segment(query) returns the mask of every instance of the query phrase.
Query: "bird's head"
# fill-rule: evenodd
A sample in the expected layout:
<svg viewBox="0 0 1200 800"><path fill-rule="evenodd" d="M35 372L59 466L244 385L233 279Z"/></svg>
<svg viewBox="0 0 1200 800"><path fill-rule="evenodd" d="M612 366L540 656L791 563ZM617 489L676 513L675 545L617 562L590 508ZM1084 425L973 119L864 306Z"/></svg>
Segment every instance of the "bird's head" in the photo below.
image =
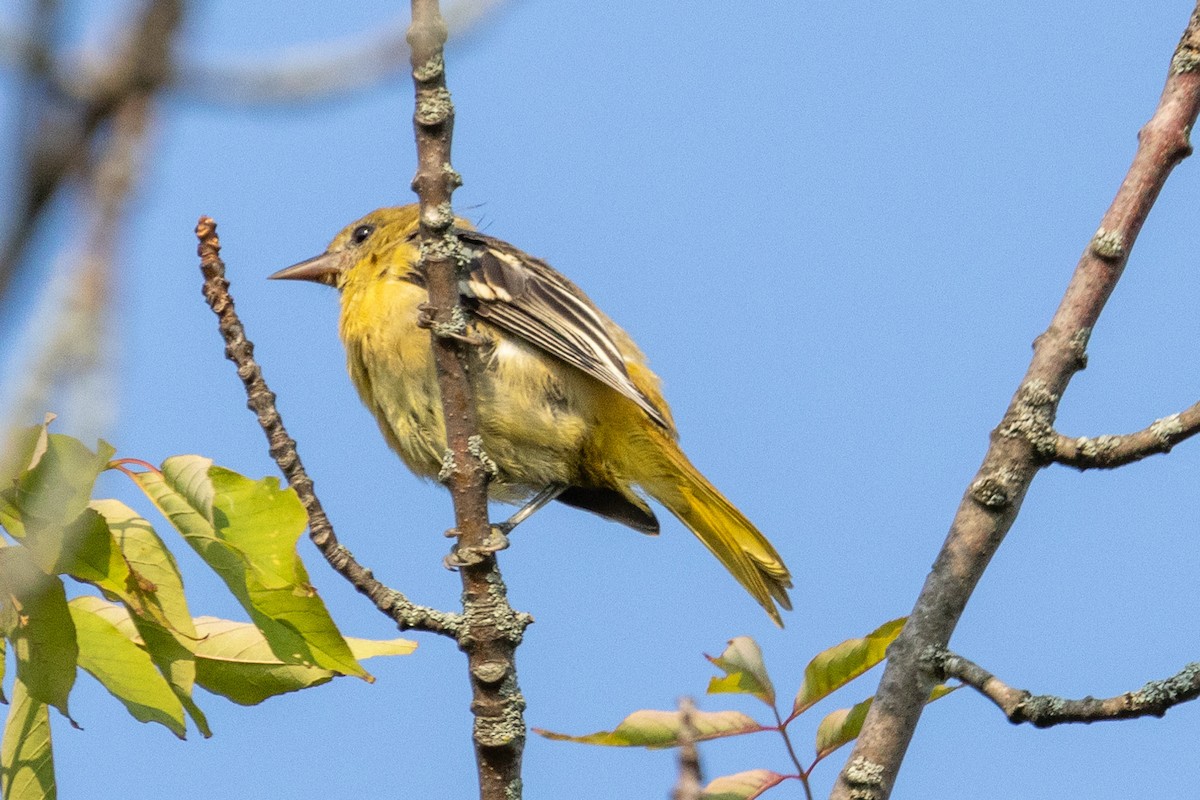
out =
<svg viewBox="0 0 1200 800"><path fill-rule="evenodd" d="M269 279L302 280L316 282L342 290L349 284L362 280L374 279L396 267L407 269L407 264L395 265L391 263L395 254L409 252L403 245L418 229L418 206L412 205L377 209L349 225L336 235L324 253L293 265L270 275Z"/></svg>

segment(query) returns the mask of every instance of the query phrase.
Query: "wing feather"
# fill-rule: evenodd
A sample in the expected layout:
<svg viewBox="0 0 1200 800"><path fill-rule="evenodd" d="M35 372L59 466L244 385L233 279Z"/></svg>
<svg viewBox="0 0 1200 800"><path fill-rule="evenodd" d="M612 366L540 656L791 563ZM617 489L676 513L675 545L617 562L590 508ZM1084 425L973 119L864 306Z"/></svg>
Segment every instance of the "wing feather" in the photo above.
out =
<svg viewBox="0 0 1200 800"><path fill-rule="evenodd" d="M460 287L464 295L475 301L474 314L588 374L636 403L659 425L671 429L666 416L639 390L630 377L625 360L610 331L615 325L571 282L547 264L497 239L476 232L461 230L456 231L470 252L470 261Z"/></svg>

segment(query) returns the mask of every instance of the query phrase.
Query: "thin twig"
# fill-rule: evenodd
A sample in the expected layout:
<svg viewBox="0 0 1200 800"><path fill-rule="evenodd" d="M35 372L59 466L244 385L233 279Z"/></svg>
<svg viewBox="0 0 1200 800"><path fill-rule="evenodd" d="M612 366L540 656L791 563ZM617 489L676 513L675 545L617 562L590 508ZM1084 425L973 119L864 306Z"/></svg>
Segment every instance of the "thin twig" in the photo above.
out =
<svg viewBox="0 0 1200 800"><path fill-rule="evenodd" d="M776 721L776 727L784 743L788 755L797 771L796 776L801 782L804 789L806 800L812 800L812 793L809 776L813 768L817 762L815 762L806 770L801 763L794 748L787 726L794 717L790 717L786 722L782 717L777 707L772 703L772 711Z"/></svg>
<svg viewBox="0 0 1200 800"><path fill-rule="evenodd" d="M1095 468L1110 469L1141 460L1152 455L1170 452L1174 446L1200 432L1200 403L1196 403L1182 412L1157 420L1141 431L1123 435L1108 435L1091 438L1084 437L1070 438L1060 434L1056 434L1054 461L1083 470Z"/></svg>
<svg viewBox="0 0 1200 800"><path fill-rule="evenodd" d="M253 356L253 348L236 313L225 274L215 222L210 217L201 217L196 228L201 269L205 279L202 292L218 319L218 327L226 345L226 357L235 364L247 394L249 408L254 411L267 439L271 455L300 499L309 516L310 537L332 567L381 611L396 621L401 630L407 629L431 632L454 638L460 629L461 620L458 616L413 603L402 594L380 583L369 570L357 562L348 549L339 543L298 455L294 441L288 434L275 404L275 395L269 389Z"/></svg>
<svg viewBox="0 0 1200 800"><path fill-rule="evenodd" d="M526 735L523 698L518 687L514 654L532 617L512 610L494 552L487 506L488 473L483 464L476 411L467 372L470 349L464 337L434 334L431 338L448 444L445 477L454 504L457 557L463 588L464 629L459 641L467 656L472 688L473 736L482 800L514 800L521 795L521 762ZM450 196L462 181L450 163L454 110L446 83L443 47L448 34L437 0L412 0L412 24L407 36L411 52L415 94L414 127L419 165L412 186L419 196L421 257L427 280L432 331L451 331L466 317L459 305L458 279L461 245L451 229L454 219Z"/></svg>
<svg viewBox="0 0 1200 800"><path fill-rule="evenodd" d="M1106 699L1089 697L1073 700L1050 695L1033 695L1029 691L1011 687L983 668L968 659L945 650L935 650L929 657L933 669L945 679L956 678L992 701L1013 724L1029 723L1040 729L1068 723L1087 723L1153 716L1161 717L1173 706L1196 699L1200 694L1200 663L1190 663L1176 674L1165 679L1150 682L1139 689Z"/></svg>
<svg viewBox="0 0 1200 800"><path fill-rule="evenodd" d="M678 740L679 753L678 758L678 778L671 795L672 800L699 800L703 787L703 777L697 743L699 734L694 723L694 714L696 710L693 700L689 697L679 699L680 729Z"/></svg>
<svg viewBox="0 0 1200 800"><path fill-rule="evenodd" d="M1053 459L1058 439L1052 427L1060 398L1071 378L1084 365L1087 339L1122 272L1141 227L1173 167L1191 152L1188 136L1200 106L1200 7L1198 3L1174 55L1159 106L1139 135L1139 146L1127 175L1078 264L1050 326L1035 342L1032 362L999 426L994 431L982 466L965 493L945 541L901 635L889 646L887 666L855 747L830 796L836 800L882 800L888 797L936 677L920 654L946 646L977 582L1016 518L1025 495L1037 471Z"/></svg>

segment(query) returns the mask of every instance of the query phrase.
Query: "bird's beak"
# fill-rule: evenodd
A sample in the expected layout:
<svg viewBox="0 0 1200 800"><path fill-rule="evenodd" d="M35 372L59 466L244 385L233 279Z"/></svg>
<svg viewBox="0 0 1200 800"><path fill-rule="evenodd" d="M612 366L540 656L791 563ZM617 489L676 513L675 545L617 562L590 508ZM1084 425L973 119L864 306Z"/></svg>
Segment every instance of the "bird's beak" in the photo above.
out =
<svg viewBox="0 0 1200 800"><path fill-rule="evenodd" d="M343 270L345 262L344 253L340 252L328 252L301 262L271 274L268 279L302 280L315 282L330 286L336 286L338 277Z"/></svg>

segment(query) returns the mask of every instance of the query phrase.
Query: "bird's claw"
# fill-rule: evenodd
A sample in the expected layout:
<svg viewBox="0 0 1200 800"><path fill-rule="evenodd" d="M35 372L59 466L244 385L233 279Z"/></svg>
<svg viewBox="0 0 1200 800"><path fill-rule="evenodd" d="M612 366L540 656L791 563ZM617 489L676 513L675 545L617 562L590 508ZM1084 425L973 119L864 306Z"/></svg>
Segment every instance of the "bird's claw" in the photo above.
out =
<svg viewBox="0 0 1200 800"><path fill-rule="evenodd" d="M435 335L441 338L452 339L474 347L479 347L486 344L487 340L480 336L462 333L455 323L438 323L434 317L434 307L427 303L419 303L416 323L418 327L429 330Z"/></svg>
<svg viewBox="0 0 1200 800"><path fill-rule="evenodd" d="M444 559L443 563L446 568L453 571L465 567L477 565L497 552L508 548L510 544L507 534L511 527L503 524L492 524L488 535L480 545L469 547L456 545ZM447 537L455 537L459 535L457 529L451 529L445 532Z"/></svg>

